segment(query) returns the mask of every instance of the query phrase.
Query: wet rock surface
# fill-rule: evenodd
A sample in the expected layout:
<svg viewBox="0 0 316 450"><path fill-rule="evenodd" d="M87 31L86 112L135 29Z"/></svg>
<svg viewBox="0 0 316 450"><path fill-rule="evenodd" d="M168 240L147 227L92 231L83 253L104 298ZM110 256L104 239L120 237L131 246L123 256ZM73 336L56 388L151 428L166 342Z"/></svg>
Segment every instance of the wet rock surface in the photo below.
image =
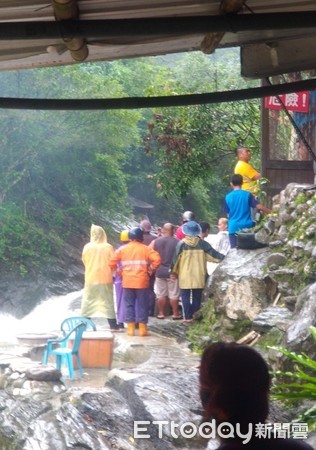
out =
<svg viewBox="0 0 316 450"><path fill-rule="evenodd" d="M287 330L286 337L286 345L291 351L304 352L308 354L312 358L316 359L316 352L315 343L309 331L309 326L316 326L316 282L305 288L298 298L296 304L292 321Z"/></svg>
<svg viewBox="0 0 316 450"><path fill-rule="evenodd" d="M164 449L203 449L206 445L196 436L190 439L183 437L179 427L185 424L192 424L198 428L202 415L198 389L198 370L200 357L190 351L184 342L178 343L176 339L164 336L167 330L171 334L182 326L168 318L164 322L163 336L152 331L161 322L156 319L150 319L150 328L153 335L146 338L132 337L119 333L115 336L114 361L112 370L84 368L84 379L70 380L64 376L58 381L28 381L25 373L38 374L42 368L37 362L31 361L26 365L26 358L18 357L3 370L7 382L0 391L0 449L28 450L41 449L65 450L73 448L93 450L114 449L128 450L137 449L145 450ZM289 411L284 411L278 404L271 404L269 420L273 422L289 422L293 417ZM13 388L13 383L21 378L25 384L30 382L31 396L20 388ZM207 448L217 448L217 441L212 441ZM41 398L33 395L41 391ZM43 374L50 370L44 367ZM187 331L187 326L183 324L183 329ZM145 433L151 438L144 438Z"/></svg>
<svg viewBox="0 0 316 450"><path fill-rule="evenodd" d="M287 308L270 306L259 313L256 317L253 322L253 330L260 332L268 332L271 328L276 327L284 331L287 329L291 322L292 314Z"/></svg>
<svg viewBox="0 0 316 450"><path fill-rule="evenodd" d="M234 320L252 320L272 301L271 294L271 281L264 273L263 268L267 263L270 252L270 248L263 248L249 251L245 250L237 250L229 252L222 263L217 268L212 277L209 292L212 296L214 303L216 312L224 315L228 318Z"/></svg>
<svg viewBox="0 0 316 450"><path fill-rule="evenodd" d="M130 337L120 333L115 336L115 359L112 370L92 369L103 373L103 379L98 377L98 386L94 386L93 380L85 381L89 368L84 369L85 373L83 380L70 380L64 377L56 381L46 381L30 380L30 378L58 377L58 372L49 366L45 368L36 362L20 356L0 360L4 382L0 393L0 449L45 449L64 450L68 448L103 449L153 449L192 448L203 448L199 442L192 439L176 438L170 433L169 421L181 425L186 422L193 422L198 426L201 416L200 403L198 393L198 371L199 357L190 351L185 344L178 344L174 338L163 337L156 334L148 338ZM148 432L150 439L136 439L134 431L134 421L148 421ZM152 424L154 420L167 421L160 433L158 425ZM11 446L1 447L3 441L6 445L10 438ZM171 321L167 320L171 329L175 324ZM158 319L151 319L154 328ZM12 436L14 436L14 446L12 446Z"/></svg>

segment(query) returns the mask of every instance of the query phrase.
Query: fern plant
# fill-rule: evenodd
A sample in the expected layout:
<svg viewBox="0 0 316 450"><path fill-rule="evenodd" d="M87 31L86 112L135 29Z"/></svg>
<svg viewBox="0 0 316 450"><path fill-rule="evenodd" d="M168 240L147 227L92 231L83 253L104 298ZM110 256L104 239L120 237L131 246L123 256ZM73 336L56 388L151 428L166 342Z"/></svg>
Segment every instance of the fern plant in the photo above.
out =
<svg viewBox="0 0 316 450"><path fill-rule="evenodd" d="M259 178L261 179L256 180L254 184L255 186L255 190L257 193L256 195L259 201L259 203L266 205L267 197L267 193L265 190L270 182L270 180L264 177Z"/></svg>
<svg viewBox="0 0 316 450"><path fill-rule="evenodd" d="M280 400L284 400L289 402L293 402L297 400L305 400L316 401L316 361L312 359L304 353L300 354L288 351L288 350L282 347L268 347L280 352L294 363L294 372L288 371L287 372L279 371L271 372L274 377L274 384L272 388L272 398ZM316 430L316 405L307 409L298 417L293 421L308 423L310 431ZM316 340L316 327L310 327L309 329L313 338Z"/></svg>

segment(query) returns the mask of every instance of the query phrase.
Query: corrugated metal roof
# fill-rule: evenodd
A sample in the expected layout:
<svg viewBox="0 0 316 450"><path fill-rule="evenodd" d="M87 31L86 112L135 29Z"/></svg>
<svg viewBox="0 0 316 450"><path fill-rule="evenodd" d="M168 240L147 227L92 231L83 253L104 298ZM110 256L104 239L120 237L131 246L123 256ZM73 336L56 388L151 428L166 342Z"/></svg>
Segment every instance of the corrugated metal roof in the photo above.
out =
<svg viewBox="0 0 316 450"><path fill-rule="evenodd" d="M65 3L65 0L55 0L51 2L40 0L0 0L0 70L69 64L74 63L73 56L62 37L49 38L45 35L31 39L27 35L27 28L23 38L6 38L1 28L2 24L12 23L12 34L17 25L26 22L55 22L56 8L56 3ZM219 16L221 4L229 5L243 2L239 0L164 0L77 0L72 3L78 6L78 20L140 19L157 18L164 18L207 16ZM118 29L116 36L86 36L85 41L87 45L88 55L85 61L97 61L189 51L199 50L206 33L186 33L143 36L142 30L132 36L124 36L124 30ZM316 36L316 27L305 29L303 23L301 29L293 29L228 32L217 35L218 41L217 48L275 42L293 39ZM238 14L257 15L264 13L279 13L316 10L315 0L247 0Z"/></svg>

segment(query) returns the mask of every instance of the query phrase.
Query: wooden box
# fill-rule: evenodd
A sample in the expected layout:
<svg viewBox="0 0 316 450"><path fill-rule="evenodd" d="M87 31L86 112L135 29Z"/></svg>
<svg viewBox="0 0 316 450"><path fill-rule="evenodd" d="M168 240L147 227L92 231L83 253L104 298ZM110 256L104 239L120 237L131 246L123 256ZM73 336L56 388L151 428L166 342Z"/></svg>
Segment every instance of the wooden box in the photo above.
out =
<svg viewBox="0 0 316 450"><path fill-rule="evenodd" d="M79 354L80 354L82 365L84 367L99 368L110 368L112 363L113 353L113 344L114 338L112 333L108 331L87 331L83 333L83 337L80 346ZM77 369L77 364L76 357L74 357L74 365Z"/></svg>

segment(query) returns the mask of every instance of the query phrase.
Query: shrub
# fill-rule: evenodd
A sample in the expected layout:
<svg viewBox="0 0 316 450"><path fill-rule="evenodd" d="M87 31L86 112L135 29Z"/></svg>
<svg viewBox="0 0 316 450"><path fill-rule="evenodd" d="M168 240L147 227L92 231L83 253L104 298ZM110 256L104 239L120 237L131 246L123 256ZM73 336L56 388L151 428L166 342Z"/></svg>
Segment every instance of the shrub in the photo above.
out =
<svg viewBox="0 0 316 450"><path fill-rule="evenodd" d="M272 394L273 398L286 401L292 403L296 401L303 400L316 401L316 361L312 359L304 353L300 354L288 351L288 350L282 347L269 347L280 352L293 362L294 366L294 371L285 372L281 371L271 372L274 376L274 384L272 388ZM298 422L307 422L311 431L316 430L316 404L310 408L308 408L293 421ZM311 333L316 342L316 327L310 327Z"/></svg>

